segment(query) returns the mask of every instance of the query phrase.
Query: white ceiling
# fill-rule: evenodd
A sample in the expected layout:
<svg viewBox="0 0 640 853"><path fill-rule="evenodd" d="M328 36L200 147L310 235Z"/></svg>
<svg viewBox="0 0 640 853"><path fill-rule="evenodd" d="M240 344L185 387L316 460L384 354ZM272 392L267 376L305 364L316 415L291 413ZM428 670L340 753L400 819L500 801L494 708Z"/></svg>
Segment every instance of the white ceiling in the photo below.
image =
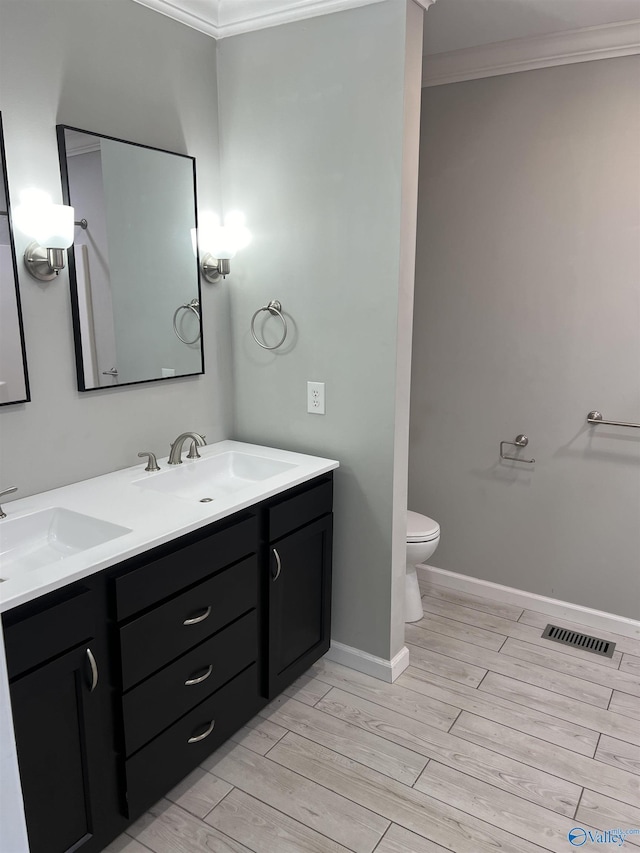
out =
<svg viewBox="0 0 640 853"><path fill-rule="evenodd" d="M424 54L432 54L479 46L512 39L538 36L640 18L640 0L438 0L425 14L425 29Z"/></svg>

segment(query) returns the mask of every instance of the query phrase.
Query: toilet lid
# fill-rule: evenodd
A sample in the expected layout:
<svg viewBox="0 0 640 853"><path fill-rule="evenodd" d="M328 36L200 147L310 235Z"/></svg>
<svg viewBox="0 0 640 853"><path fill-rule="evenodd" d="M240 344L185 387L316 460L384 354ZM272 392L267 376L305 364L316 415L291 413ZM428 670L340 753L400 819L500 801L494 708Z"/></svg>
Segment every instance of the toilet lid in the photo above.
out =
<svg viewBox="0 0 640 853"><path fill-rule="evenodd" d="M432 519L428 517L412 511L407 511L407 542L420 542L432 540L440 535L440 527L438 523Z"/></svg>

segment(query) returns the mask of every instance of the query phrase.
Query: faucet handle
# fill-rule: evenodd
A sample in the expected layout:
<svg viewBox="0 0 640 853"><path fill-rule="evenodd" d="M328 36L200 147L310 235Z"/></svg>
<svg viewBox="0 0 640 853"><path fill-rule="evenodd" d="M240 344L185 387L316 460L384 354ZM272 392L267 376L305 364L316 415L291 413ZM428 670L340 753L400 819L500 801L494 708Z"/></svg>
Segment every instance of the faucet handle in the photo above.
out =
<svg viewBox="0 0 640 853"><path fill-rule="evenodd" d="M195 440L192 440L189 451L186 458L191 459L197 459L201 458L198 450L198 446Z"/></svg>
<svg viewBox="0 0 640 853"><path fill-rule="evenodd" d="M6 489L1 491L0 492L0 497L17 492L19 487L10 487ZM7 515L3 510L0 505L0 519L5 518Z"/></svg>
<svg viewBox="0 0 640 853"><path fill-rule="evenodd" d="M143 451L138 453L138 457L148 457L148 463L144 470L148 472L154 472L160 470L160 468L157 463L157 459L155 454L150 451Z"/></svg>

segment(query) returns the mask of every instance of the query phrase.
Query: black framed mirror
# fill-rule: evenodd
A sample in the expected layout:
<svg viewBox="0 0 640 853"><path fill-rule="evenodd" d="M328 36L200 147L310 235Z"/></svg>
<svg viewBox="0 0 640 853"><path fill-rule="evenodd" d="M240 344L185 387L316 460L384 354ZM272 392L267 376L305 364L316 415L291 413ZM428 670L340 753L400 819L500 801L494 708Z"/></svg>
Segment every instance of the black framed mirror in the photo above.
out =
<svg viewBox="0 0 640 853"><path fill-rule="evenodd" d="M30 396L21 306L18 282L16 255L11 218L11 209L7 176L2 117L0 112L0 309L0 405L8 405L30 401Z"/></svg>
<svg viewBox="0 0 640 853"><path fill-rule="evenodd" d="M69 249L69 268L78 386L81 392L205 373L200 308L200 281L196 239L197 217L195 158L59 124L57 129L64 201L75 208L76 228L73 248Z"/></svg>

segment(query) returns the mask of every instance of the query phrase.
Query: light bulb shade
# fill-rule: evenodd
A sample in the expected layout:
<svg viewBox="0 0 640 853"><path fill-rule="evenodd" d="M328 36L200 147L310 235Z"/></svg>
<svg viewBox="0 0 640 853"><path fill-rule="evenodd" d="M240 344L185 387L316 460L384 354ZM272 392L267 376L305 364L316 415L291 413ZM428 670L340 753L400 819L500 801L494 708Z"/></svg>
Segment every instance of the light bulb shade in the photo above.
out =
<svg viewBox="0 0 640 853"><path fill-rule="evenodd" d="M246 247L251 241L252 236L250 231L246 227L244 214L239 211L232 211L225 215L224 221L225 227L229 232L231 242L236 252Z"/></svg>
<svg viewBox="0 0 640 853"><path fill-rule="evenodd" d="M65 249L72 245L74 234L74 208L66 205L52 204L49 196L45 193L35 190L31 190L21 194L21 201L15 212L15 219L17 227L43 247L53 249Z"/></svg>
<svg viewBox="0 0 640 853"><path fill-rule="evenodd" d="M74 207L63 205L53 204L42 209L39 213L32 236L41 246L52 249L65 249L72 245L74 236Z"/></svg>
<svg viewBox="0 0 640 853"><path fill-rule="evenodd" d="M208 247L212 255L218 259L230 259L234 257L236 253L236 247L232 230L225 226L218 226L210 233L210 242Z"/></svg>
<svg viewBox="0 0 640 853"><path fill-rule="evenodd" d="M251 241L251 234L245 226L245 218L243 214L237 211L226 214L223 226L217 214L205 210L200 216L197 232L197 242L203 262L203 274L208 281L214 282L219 275L226 276L229 272L229 266L226 262L235 257L238 250L244 248Z"/></svg>

